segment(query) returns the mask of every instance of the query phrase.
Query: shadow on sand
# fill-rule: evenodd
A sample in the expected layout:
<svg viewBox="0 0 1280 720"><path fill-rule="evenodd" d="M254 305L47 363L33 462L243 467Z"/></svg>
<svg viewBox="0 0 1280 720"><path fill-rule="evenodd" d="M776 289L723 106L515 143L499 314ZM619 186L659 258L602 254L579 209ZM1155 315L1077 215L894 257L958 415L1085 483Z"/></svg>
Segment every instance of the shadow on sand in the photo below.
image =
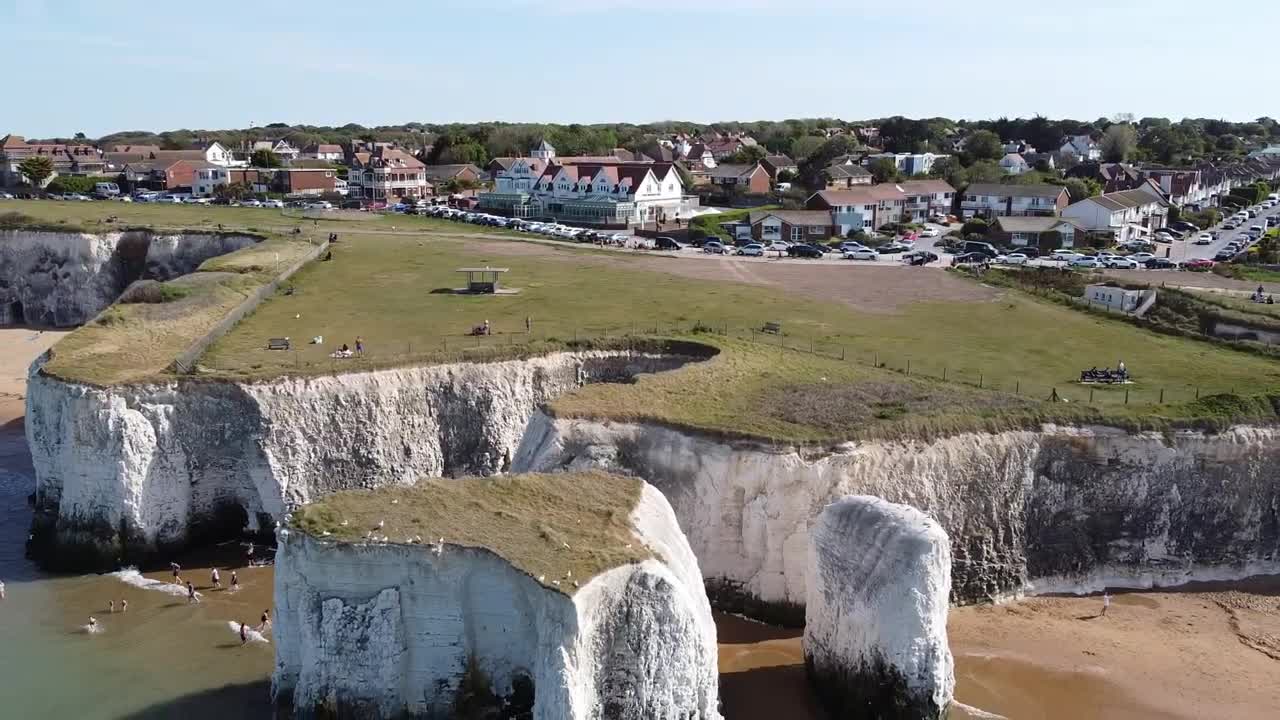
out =
<svg viewBox="0 0 1280 720"><path fill-rule="evenodd" d="M269 720L272 716L269 681L262 680L257 682L225 686L196 693L153 705L123 717L127 720L169 720L176 718L183 720L224 720L228 718L251 720Z"/></svg>

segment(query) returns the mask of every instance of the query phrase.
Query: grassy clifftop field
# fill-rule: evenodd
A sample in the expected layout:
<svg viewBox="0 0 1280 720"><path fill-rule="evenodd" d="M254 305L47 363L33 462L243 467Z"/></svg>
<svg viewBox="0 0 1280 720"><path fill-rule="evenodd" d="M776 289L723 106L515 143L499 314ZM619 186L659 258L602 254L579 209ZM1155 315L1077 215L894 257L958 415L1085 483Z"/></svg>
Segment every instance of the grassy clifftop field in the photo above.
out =
<svg viewBox="0 0 1280 720"><path fill-rule="evenodd" d="M1143 428L1199 419L1270 419L1275 411L1247 400L1210 400L1215 395L1261 396L1280 386L1280 363L1225 345L1159 334L1005 288L990 287L931 268L875 267L773 260L764 262L706 256L676 257L585 250L572 245L509 241L506 237L390 218L327 221L340 236L329 260L313 261L198 359L197 378L257 381L279 375L341 373L404 365L513 357L577 346L584 341L618 345L635 336L693 338L721 349L716 359L629 385L592 385L553 404L557 414L650 420L733 435L800 440L1003 427L1045 420L1083 421L1104 419ZM146 314L156 310L116 305L128 322L89 325L63 340L61 376L133 382L158 373L178 347L149 339L166 320ZM248 223L248 217L281 217L278 211L226 208L126 206L133 222ZM519 293L508 296L461 296L449 292L463 283L459 267L509 268L501 282ZM235 301L236 284L230 282L177 321L188 332L210 325ZM1122 359L1135 377L1132 386L1086 387L1076 383L1082 368L1113 366ZM117 211L118 204L38 204L76 209L80 223L93 223L87 208ZM354 348L357 337L365 344L363 356L343 360L330 357L343 343ZM237 254L207 263L206 271L236 273ZM290 351L268 350L269 338L290 337ZM493 333L479 338L468 333L487 320ZM272 242L306 241L304 235L272 235ZM767 322L781 325L781 334L759 332Z"/></svg>

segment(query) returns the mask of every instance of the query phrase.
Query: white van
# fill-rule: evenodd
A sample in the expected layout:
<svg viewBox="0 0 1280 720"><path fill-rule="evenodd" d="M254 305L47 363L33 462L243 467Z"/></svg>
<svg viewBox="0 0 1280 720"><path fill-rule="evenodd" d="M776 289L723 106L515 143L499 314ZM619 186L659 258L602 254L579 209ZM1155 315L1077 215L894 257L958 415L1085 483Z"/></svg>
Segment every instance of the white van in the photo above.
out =
<svg viewBox="0 0 1280 720"><path fill-rule="evenodd" d="M113 182L100 182L95 184L94 195L100 198L107 198L119 196L120 192L118 185Z"/></svg>
<svg viewBox="0 0 1280 720"><path fill-rule="evenodd" d="M1271 201L1280 203L1280 193L1270 193L1267 199Z"/></svg>

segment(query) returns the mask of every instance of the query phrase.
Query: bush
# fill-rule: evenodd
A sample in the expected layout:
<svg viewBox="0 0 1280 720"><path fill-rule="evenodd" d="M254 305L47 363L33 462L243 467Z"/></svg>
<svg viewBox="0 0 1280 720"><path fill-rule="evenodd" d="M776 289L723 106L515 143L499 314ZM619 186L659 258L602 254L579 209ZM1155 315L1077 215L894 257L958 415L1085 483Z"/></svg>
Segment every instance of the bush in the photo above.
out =
<svg viewBox="0 0 1280 720"><path fill-rule="evenodd" d="M97 183L107 179L96 177L66 176L60 175L49 182L45 189L52 194L70 193L87 194L92 193Z"/></svg>
<svg viewBox="0 0 1280 720"><path fill-rule="evenodd" d="M974 218L965 222L960 231L963 236L967 237L971 235L977 235L984 236L988 233L990 228L988 224L980 218Z"/></svg>
<svg viewBox="0 0 1280 720"><path fill-rule="evenodd" d="M190 288L151 280L143 280L134 283L128 287L118 300L123 304L137 303L156 304L175 301L190 295Z"/></svg>

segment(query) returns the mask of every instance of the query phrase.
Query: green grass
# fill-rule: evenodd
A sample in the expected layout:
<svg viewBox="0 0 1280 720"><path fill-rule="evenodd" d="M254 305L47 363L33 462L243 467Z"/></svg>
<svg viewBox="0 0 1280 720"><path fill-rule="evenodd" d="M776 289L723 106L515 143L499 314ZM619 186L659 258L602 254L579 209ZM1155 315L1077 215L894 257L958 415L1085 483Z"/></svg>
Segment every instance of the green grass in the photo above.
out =
<svg viewBox="0 0 1280 720"><path fill-rule="evenodd" d="M517 475L475 479L423 480L414 485L334 493L292 512L291 526L316 537L342 542L364 542L371 530L376 537L386 536L389 543L412 544L420 537L424 554L434 552L427 546L443 538L445 555L460 547L486 548L551 589L571 596L578 585L609 569L643 561L653 553L637 539L630 516L640 500L641 480L589 472L548 475Z"/></svg>

